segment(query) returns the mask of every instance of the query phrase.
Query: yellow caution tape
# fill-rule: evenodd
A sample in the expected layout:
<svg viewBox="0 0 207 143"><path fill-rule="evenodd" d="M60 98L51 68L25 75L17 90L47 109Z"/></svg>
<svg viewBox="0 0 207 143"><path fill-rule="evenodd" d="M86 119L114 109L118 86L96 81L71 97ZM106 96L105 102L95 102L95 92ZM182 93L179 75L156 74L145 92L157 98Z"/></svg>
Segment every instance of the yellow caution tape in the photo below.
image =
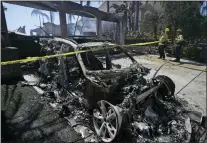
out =
<svg viewBox="0 0 207 143"><path fill-rule="evenodd" d="M154 44L158 43L160 41L156 41L154 42L138 43L134 44L124 45L115 45L110 47L106 47L102 48L104 47L94 49L92 50L93 49L86 50L82 50L66 53L58 54L45 56L39 57L33 57L25 59L17 60L2 62L1 61L1 65L7 65L21 63L25 63L35 61L47 59L52 58L63 56L67 56L75 54L87 52L91 51L95 51L102 50L108 48L114 48L118 46L126 47L129 46L142 46Z"/></svg>
<svg viewBox="0 0 207 143"><path fill-rule="evenodd" d="M158 41L155 41L153 42L140 43L134 44L125 45L121 45L125 47L126 46L143 46L147 45L156 44L160 42Z"/></svg>

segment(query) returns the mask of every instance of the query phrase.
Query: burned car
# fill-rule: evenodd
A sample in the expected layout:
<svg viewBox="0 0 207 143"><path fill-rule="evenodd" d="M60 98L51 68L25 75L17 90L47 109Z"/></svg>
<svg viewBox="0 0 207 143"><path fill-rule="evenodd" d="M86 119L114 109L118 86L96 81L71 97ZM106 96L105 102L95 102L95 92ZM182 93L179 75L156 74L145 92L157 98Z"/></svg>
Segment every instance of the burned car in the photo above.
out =
<svg viewBox="0 0 207 143"><path fill-rule="evenodd" d="M51 85L44 88L44 96L53 96L55 99L62 107L61 113L70 112L70 114L76 113L75 108L81 107L80 111L81 115L75 116L75 118L82 118L82 122L93 120L93 129L96 133L99 139L104 142L115 142L122 129L127 126L134 135L136 142L189 142L191 139L192 128L190 122L190 118L187 112L183 112L183 107L177 105L174 94L175 90L175 83L168 77L163 75L155 76L150 79L146 79L145 77L151 70L139 64L123 47L107 42L90 42L81 44L69 39L54 38L52 39L41 39L42 52L47 55L58 54L65 55L54 58L49 58L40 63L39 74L41 81ZM82 114L87 114L87 116L82 117ZM64 115L69 117L69 113ZM120 61L119 59L125 59Z"/></svg>

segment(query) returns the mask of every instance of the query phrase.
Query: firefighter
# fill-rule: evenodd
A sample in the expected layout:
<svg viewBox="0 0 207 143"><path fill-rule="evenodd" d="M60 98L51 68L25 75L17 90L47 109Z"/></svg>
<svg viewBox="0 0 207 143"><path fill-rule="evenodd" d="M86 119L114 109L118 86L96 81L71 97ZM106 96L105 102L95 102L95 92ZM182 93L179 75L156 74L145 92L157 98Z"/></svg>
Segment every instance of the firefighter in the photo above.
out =
<svg viewBox="0 0 207 143"><path fill-rule="evenodd" d="M158 58L165 60L165 49L168 42L168 40L169 28L166 28L165 31L164 35L163 33L162 35L159 39L158 50L160 57Z"/></svg>
<svg viewBox="0 0 207 143"><path fill-rule="evenodd" d="M182 31L183 30L179 29L177 31L177 37L175 38L176 48L176 59L173 61L177 62L180 62L180 58L181 50L184 40L183 38Z"/></svg>

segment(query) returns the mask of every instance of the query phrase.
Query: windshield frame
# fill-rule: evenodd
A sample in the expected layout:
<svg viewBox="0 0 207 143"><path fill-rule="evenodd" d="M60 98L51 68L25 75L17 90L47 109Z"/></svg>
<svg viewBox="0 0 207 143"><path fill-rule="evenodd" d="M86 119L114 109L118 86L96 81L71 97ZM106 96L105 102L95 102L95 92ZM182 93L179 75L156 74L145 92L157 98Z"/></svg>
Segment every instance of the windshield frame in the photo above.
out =
<svg viewBox="0 0 207 143"><path fill-rule="evenodd" d="M110 57L111 55L109 54L110 49L113 49L109 47L109 45L114 45L114 47L113 48L119 49L126 57L130 59L132 63L131 65L138 64L138 62L126 51L123 47L112 43L104 42L99 42L100 44L99 46L95 45L97 46L83 46L83 44L87 45L87 43L79 44L75 50L76 51L83 50L87 50L91 49L92 50L97 51L96 47L103 47L104 54L107 56L108 53ZM111 69L97 70L93 70L87 69L86 65L83 62L82 58L81 53L78 53L76 54L77 58L81 61L79 61L83 67L86 73L99 73L101 72L106 73L115 71L118 72L118 73L131 68L130 66L126 68L116 69ZM94 43L96 43L95 41Z"/></svg>

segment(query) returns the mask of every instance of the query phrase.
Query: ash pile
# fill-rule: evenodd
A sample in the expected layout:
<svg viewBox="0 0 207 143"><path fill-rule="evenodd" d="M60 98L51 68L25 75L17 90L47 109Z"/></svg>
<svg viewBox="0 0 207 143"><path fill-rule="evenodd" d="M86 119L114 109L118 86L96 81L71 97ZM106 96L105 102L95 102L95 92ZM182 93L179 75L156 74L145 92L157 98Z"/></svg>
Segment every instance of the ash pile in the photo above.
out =
<svg viewBox="0 0 207 143"><path fill-rule="evenodd" d="M86 50L90 49L91 51L76 54L45 59L41 61L23 65L23 69L33 69L32 72L25 72L23 76L25 80L22 84L25 86L33 86L42 97L44 101L52 106L54 110L58 110L61 118L65 118L75 131L81 135L82 139L86 142L121 142L125 137L124 133L131 134L131 138L125 140L132 142L200 142L205 140L206 133L206 129L203 122L205 122L203 115L199 112L186 110L180 102L174 97L175 88L175 84L168 76L161 75L146 80L145 76L149 73L149 69L141 65L121 47L117 47L113 50L106 47L112 43L100 42L78 44L74 41L67 39L55 38L53 39L40 39L42 48L41 52L45 55L61 54L81 50ZM127 68L123 68L119 65L114 64L112 61L114 55L123 55L131 60L132 64ZM92 49L98 46L103 47L103 51L96 53ZM37 66L39 70L34 70Z"/></svg>

